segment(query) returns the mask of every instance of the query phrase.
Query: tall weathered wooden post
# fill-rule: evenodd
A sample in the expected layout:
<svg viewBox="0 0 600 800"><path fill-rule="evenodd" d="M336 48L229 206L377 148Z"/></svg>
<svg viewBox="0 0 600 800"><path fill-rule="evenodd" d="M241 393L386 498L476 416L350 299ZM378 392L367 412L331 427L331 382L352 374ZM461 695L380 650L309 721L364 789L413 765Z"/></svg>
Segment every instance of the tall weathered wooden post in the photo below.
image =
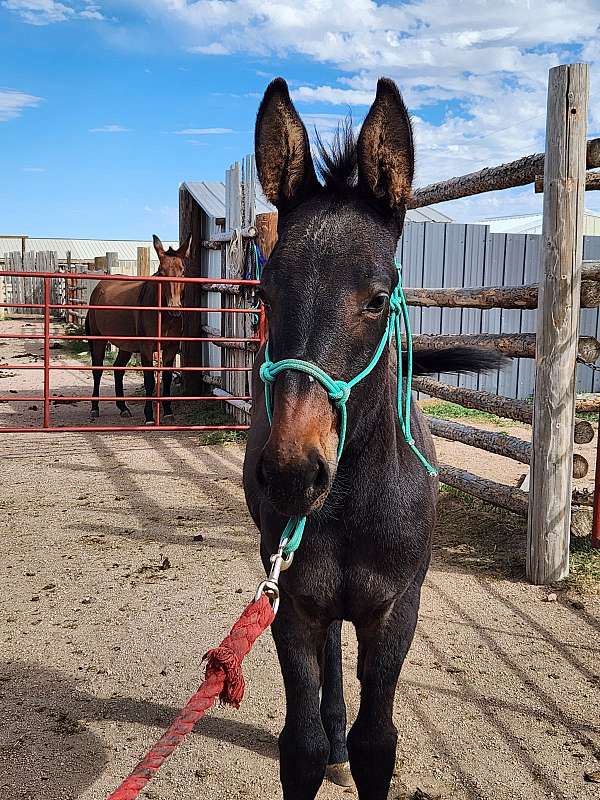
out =
<svg viewBox="0 0 600 800"><path fill-rule="evenodd" d="M137 247L136 272L138 276L149 276L151 273L151 255L149 247Z"/></svg>
<svg viewBox="0 0 600 800"><path fill-rule="evenodd" d="M585 183L586 177L586 141L588 106L588 66L583 63L555 67L549 72L544 173L544 209L540 269L536 356L536 375L533 422L533 445L528 525L527 576L534 584L546 584L568 576L572 480L576 358L579 317Z"/></svg>

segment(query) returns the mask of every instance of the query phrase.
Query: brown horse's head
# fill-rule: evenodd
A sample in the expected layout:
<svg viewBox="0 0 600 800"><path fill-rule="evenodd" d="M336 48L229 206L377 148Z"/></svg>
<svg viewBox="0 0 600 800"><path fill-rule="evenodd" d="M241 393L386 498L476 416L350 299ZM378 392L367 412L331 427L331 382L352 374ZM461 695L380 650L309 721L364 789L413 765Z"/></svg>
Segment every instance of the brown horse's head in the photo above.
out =
<svg viewBox="0 0 600 800"><path fill-rule="evenodd" d="M162 303L169 307L171 313L177 316L181 314L181 308L185 283L175 280L185 275L185 262L191 242L191 233L176 251L171 246L166 252L158 235L153 235L153 244L159 259L159 268L156 274L160 276L173 278L173 281L165 281L162 285Z"/></svg>

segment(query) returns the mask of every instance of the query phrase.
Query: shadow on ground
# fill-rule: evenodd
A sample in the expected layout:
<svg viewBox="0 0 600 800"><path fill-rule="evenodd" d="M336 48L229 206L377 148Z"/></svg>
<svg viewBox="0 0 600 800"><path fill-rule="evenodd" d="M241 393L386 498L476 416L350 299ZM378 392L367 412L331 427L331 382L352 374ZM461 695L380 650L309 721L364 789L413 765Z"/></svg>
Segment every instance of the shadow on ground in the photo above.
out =
<svg viewBox="0 0 600 800"><path fill-rule="evenodd" d="M46 800L76 800L102 773L110 758L110 751L99 737L88 728L90 723L99 720L132 723L154 728L167 728L180 709L164 704L120 696L104 699L95 697L81 688L76 680L55 670L44 669L39 665L20 662L0 663L0 674L2 706L0 732L0 797L15 800L30 800L37 797ZM206 716L196 727L195 734L235 745L270 759L277 759L277 739L268 731L240 720Z"/></svg>

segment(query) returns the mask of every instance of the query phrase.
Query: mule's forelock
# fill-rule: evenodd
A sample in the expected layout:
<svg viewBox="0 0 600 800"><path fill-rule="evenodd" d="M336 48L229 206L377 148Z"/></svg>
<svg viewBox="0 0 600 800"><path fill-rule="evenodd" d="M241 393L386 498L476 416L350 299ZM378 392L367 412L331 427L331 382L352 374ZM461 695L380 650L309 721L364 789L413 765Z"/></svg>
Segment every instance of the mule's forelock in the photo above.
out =
<svg viewBox="0 0 600 800"><path fill-rule="evenodd" d="M351 118L349 114L337 127L332 141L328 146L323 142L320 135L316 133L318 158L317 168L326 190L334 194L342 193L357 186L357 144Z"/></svg>

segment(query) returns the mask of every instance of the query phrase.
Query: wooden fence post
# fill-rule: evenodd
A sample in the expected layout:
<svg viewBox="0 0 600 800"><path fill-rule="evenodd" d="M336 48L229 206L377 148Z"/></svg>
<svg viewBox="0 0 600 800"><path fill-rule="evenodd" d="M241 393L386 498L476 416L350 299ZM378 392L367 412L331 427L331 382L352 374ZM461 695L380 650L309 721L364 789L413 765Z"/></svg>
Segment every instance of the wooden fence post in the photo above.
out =
<svg viewBox="0 0 600 800"><path fill-rule="evenodd" d="M548 89L544 178L544 209L540 264L539 296L537 324L536 373L532 438L533 446L528 522L527 575L530 581L539 585L556 581L568 576L571 503L571 490L575 401L575 377L583 239L583 223L586 168L586 139L588 108L588 66L584 64L561 65L550 70Z"/></svg>
<svg viewBox="0 0 600 800"><path fill-rule="evenodd" d="M119 272L119 260L117 252L106 252L106 270L108 274L114 274Z"/></svg>
<svg viewBox="0 0 600 800"><path fill-rule="evenodd" d="M137 276L150 276L150 247L137 247Z"/></svg>
<svg viewBox="0 0 600 800"><path fill-rule="evenodd" d="M277 212L257 214L255 226L257 231L257 242L262 254L265 258L269 257L277 241L277 230L278 216Z"/></svg>

